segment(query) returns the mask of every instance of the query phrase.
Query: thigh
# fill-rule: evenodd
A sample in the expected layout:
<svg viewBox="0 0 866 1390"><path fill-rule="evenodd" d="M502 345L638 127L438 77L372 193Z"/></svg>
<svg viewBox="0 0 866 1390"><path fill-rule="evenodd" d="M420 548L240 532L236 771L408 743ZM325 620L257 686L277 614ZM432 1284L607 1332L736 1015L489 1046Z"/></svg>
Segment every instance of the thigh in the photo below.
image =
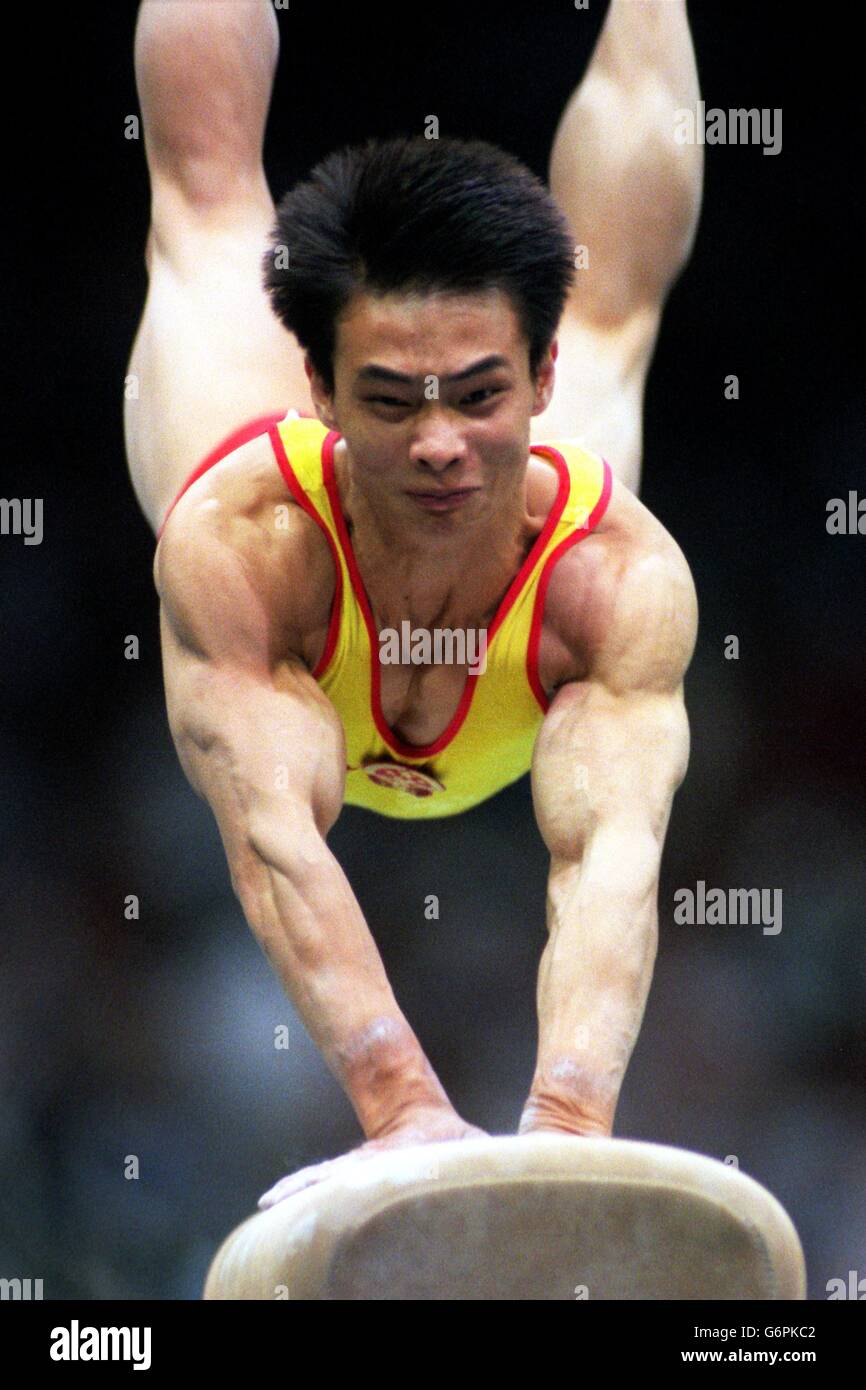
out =
<svg viewBox="0 0 866 1390"><path fill-rule="evenodd" d="M531 443L573 438L607 459L614 474L635 493L639 492L642 460L643 406L646 379L655 345L660 315L657 310L635 314L619 328L602 330L589 325L567 309L557 335L559 348L553 397L547 409L531 421Z"/></svg>
<svg viewBox="0 0 866 1390"><path fill-rule="evenodd" d="M124 429L128 467L137 497L155 531L176 492L203 457L227 436L254 417L293 408L313 414L301 348L275 316L260 282L260 261L267 244L273 210L270 202L259 202L217 222L181 210L172 220L170 236L151 237L148 246L149 288L128 367L124 393Z"/></svg>

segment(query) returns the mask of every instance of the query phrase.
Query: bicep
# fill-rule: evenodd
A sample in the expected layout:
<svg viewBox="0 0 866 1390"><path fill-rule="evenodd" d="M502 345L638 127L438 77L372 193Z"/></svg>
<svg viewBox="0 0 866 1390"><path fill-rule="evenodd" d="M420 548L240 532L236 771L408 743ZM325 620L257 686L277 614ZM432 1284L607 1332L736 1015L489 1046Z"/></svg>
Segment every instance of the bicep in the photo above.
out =
<svg viewBox="0 0 866 1390"><path fill-rule="evenodd" d="M696 593L689 568L678 548L668 541L660 549L628 557L614 572L608 606L609 616L590 653L588 679L561 686L548 709L535 746L532 767L533 800L540 830L552 854L579 859L588 840L603 830L648 838L660 844L665 834L673 797L688 768L690 738L683 681L695 647L698 617ZM565 621L578 628L580 613L572 612Z"/></svg>
<svg viewBox="0 0 866 1390"><path fill-rule="evenodd" d="M225 660L213 662L177 648L169 634L163 640L166 699L170 727L183 769L195 789L211 803L220 824L230 835L263 834L266 824L290 817L297 821L308 814L324 836L339 815L345 786L345 739L339 715L299 660L288 658L275 677Z"/></svg>
<svg viewBox="0 0 866 1390"><path fill-rule="evenodd" d="M308 850L314 852L340 813L345 785L345 741L340 717L298 657L289 653L273 660L274 640L268 610L239 557L229 549L200 538L193 530L182 537L177 529L162 559L159 588L162 601L160 623L166 700L170 729L183 768L194 789L208 801L216 817L235 883L259 857L278 867L296 866Z"/></svg>
<svg viewBox="0 0 866 1390"><path fill-rule="evenodd" d="M674 794L685 774L689 755L689 726L681 687L671 692L632 691L614 694L601 682L591 681L564 685L553 699L535 745L531 774L533 801L538 827L552 856L559 859L580 859L590 840L602 833L661 843L666 830Z"/></svg>

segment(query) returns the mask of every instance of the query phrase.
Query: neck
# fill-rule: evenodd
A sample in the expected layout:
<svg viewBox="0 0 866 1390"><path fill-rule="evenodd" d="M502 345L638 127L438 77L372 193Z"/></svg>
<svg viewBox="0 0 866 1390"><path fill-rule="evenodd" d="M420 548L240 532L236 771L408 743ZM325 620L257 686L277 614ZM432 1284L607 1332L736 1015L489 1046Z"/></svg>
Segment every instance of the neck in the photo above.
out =
<svg viewBox="0 0 866 1390"><path fill-rule="evenodd" d="M348 457L335 457L335 470L341 502L357 564L379 627L395 627L406 618L416 627L452 626L459 627L484 626L494 615L503 596L528 553L540 527L527 508L527 474L517 478L514 489L470 521L454 515L421 514L415 524L407 524L405 513L398 517L385 501L370 496L356 484Z"/></svg>

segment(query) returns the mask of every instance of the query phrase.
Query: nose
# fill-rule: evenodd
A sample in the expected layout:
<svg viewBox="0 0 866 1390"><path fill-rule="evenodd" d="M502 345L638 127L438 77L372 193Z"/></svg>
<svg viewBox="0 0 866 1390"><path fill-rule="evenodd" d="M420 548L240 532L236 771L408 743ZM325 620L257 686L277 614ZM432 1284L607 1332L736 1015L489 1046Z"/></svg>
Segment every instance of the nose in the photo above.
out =
<svg viewBox="0 0 866 1390"><path fill-rule="evenodd" d="M410 447L410 457L414 463L427 468L438 474L465 459L465 444L460 430L453 421L449 421L442 412L423 421Z"/></svg>

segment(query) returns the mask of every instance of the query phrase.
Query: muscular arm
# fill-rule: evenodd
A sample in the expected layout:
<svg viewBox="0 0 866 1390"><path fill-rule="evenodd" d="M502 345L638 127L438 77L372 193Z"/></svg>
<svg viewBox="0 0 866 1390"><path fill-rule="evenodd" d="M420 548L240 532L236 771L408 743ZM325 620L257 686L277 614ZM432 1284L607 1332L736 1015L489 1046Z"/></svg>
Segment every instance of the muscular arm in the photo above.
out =
<svg viewBox="0 0 866 1390"><path fill-rule="evenodd" d="M587 1135L610 1134L622 1081L641 1025L657 948L657 897L661 855L673 798L688 766L689 732L683 697L683 678L694 648L698 609L690 573L679 550L671 545L628 564L617 578L611 618L592 658L588 679L561 686L550 706L535 746L531 787L538 824L551 856L547 905L548 941L542 957L538 986L539 1040L537 1064L519 1130L552 1129Z"/></svg>
<svg viewBox="0 0 866 1390"><path fill-rule="evenodd" d="M182 766L194 789L211 804L220 831L235 891L252 930L328 1064L348 1094L367 1138L385 1135L420 1106L451 1106L393 994L378 952L350 886L324 838L339 814L343 800L346 754L340 718L298 658L274 659L273 615L269 614L240 551L193 507L180 504L157 551L155 576L161 599L161 633L169 723ZM296 573L282 574L285 584L303 593L303 561L300 555Z"/></svg>

